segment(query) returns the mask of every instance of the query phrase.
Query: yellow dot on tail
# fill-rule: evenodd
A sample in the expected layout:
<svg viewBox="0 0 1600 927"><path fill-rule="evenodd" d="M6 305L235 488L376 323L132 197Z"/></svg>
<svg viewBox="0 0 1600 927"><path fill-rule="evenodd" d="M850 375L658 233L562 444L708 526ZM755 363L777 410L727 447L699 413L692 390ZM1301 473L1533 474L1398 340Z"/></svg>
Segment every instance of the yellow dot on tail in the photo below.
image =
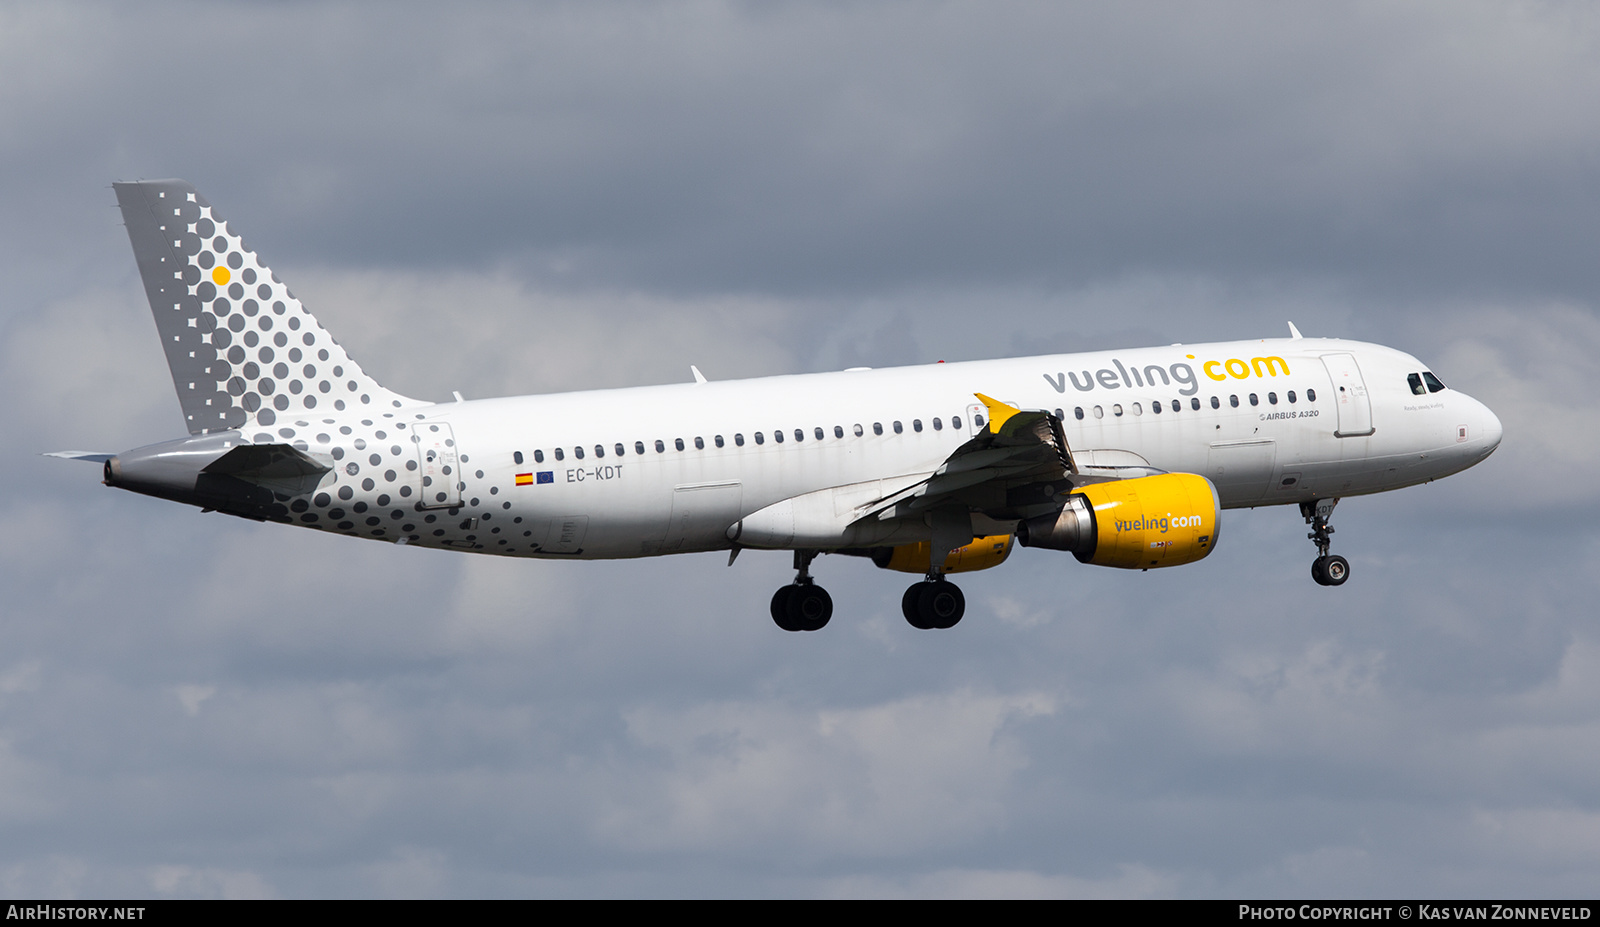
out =
<svg viewBox="0 0 1600 927"><path fill-rule="evenodd" d="M230 274L227 267L218 265L213 271L213 280L216 285L221 286L225 285L229 282Z"/></svg>

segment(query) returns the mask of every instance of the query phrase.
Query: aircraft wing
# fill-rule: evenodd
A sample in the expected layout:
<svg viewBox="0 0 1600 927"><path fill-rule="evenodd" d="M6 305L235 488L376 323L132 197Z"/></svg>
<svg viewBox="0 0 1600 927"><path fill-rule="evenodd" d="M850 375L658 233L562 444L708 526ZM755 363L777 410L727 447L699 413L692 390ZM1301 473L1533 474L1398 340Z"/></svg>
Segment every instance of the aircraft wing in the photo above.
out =
<svg viewBox="0 0 1600 927"><path fill-rule="evenodd" d="M920 518L923 513L938 509L960 506L999 518L1021 518L1034 513L1025 510L1050 505L1054 494L1069 490L1079 474L1059 420L1045 410L1023 410L979 393L974 395L989 409L990 420L982 432L955 450L928 479L869 505L856 521L872 519Z"/></svg>

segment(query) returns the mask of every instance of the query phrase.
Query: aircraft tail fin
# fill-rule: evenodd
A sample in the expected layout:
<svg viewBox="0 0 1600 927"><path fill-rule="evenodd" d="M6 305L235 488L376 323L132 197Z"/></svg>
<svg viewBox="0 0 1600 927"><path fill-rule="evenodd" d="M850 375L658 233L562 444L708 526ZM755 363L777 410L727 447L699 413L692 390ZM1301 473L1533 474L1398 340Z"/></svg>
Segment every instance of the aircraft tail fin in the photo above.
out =
<svg viewBox="0 0 1600 927"><path fill-rule="evenodd" d="M329 413L364 407L378 411L430 404L394 394L369 377L193 187L180 179L113 184L190 434L272 425L278 418Z"/></svg>

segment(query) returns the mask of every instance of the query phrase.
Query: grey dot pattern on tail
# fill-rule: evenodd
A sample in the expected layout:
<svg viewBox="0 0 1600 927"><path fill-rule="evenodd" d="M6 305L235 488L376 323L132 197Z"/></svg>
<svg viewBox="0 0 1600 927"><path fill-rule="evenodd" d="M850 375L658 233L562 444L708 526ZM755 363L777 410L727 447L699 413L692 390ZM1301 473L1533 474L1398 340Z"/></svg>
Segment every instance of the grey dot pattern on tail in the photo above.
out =
<svg viewBox="0 0 1600 927"><path fill-rule="evenodd" d="M325 329L226 224L218 221L210 205L199 205L197 220L183 239L188 265L183 274L192 294L199 300L199 325L217 356L214 381L232 397L233 406L245 412L245 424L271 425L281 416L379 406L398 409L408 403L369 378Z"/></svg>
<svg viewBox="0 0 1600 927"><path fill-rule="evenodd" d="M191 434L273 424L282 417L353 410L389 410L426 404L393 393L369 378L227 222L190 185L180 180L114 184Z"/></svg>

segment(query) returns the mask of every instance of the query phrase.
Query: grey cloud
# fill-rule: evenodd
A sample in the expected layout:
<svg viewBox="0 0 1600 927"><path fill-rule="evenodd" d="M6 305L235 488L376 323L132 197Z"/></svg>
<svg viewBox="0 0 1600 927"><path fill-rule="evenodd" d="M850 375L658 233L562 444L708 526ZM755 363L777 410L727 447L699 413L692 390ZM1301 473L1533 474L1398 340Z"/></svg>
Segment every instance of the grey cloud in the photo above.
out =
<svg viewBox="0 0 1600 927"><path fill-rule="evenodd" d="M1414 290L1515 286L1593 296L1594 193L1583 166L1597 139L1583 114L1593 93L1593 27L1579 16L1529 15L1488 4L1444 11L1359 4L1310 12L1248 6L1145 12L1029 4L935 7L895 4L776 10L724 4L638 10L480 7L442 17L429 7L180 7L134 18L32 14L13 42L15 72L40 93L12 99L19 157L58 177L49 145L69 136L90 145L110 130L123 140L98 169L186 173L209 189L216 164L231 164L226 202L246 206L265 230L314 255L336 247L349 261L444 264L488 258L526 260L588 286L598 281L690 291L749 289L799 294L923 284L1070 283L1126 271L1324 276ZM66 62L43 51L68 37L84 52Z"/></svg>

